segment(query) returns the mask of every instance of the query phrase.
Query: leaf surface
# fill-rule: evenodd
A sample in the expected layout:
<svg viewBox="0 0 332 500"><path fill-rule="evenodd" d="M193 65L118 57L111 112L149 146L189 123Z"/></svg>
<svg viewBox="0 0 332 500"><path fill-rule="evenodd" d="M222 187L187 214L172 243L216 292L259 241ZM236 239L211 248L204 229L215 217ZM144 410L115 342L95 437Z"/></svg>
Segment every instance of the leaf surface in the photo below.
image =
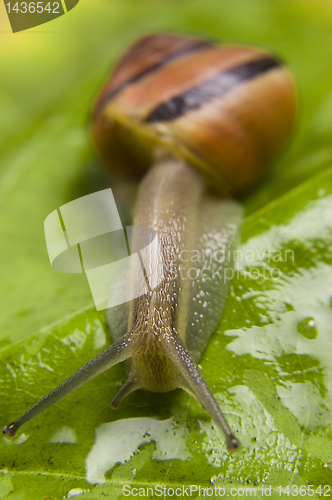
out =
<svg viewBox="0 0 332 500"><path fill-rule="evenodd" d="M316 499L332 481L331 373L332 191L332 115L331 78L332 17L328 2L284 1L273 3L262 0L228 2L211 0L202 3L195 0L182 4L166 1L163 8L149 0L139 3L94 0L92 5L82 2L69 14L53 22L54 34L1 35L0 128L0 228L1 232L0 375L1 421L7 424L110 343L103 314L94 310L85 276L55 273L50 266L44 241L43 220L60 205L110 184L89 143L87 121L92 99L110 67L127 44L142 33L163 29L204 33L219 39L262 45L281 55L293 70L300 92L299 104L300 116L292 141L257 186L243 201L247 213L230 295L219 329L212 337L202 359L202 371L244 448L236 455L228 455L222 438L198 403L182 391L154 395L141 390L129 396L115 412L107 407L126 377L121 365L93 380L26 425L13 442L0 441L0 499L61 499L79 492L88 499L121 498L123 486L148 487L176 488L185 485L231 488L252 487L258 491L272 485L274 497L280 497L277 486L295 488L301 485L313 485Z"/></svg>

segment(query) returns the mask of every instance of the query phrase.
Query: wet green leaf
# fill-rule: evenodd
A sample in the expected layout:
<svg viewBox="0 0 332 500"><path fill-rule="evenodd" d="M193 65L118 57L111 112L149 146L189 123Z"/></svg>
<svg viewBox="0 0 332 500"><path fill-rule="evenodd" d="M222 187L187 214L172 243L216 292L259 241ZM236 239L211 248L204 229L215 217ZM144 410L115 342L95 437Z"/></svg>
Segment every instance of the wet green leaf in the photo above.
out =
<svg viewBox="0 0 332 500"><path fill-rule="evenodd" d="M78 492L88 499L119 498L122 486L180 488L183 484L225 488L254 487L258 493L272 485L274 497L280 497L278 487L313 485L315 499L324 495L324 486L332 483L331 371L332 193L332 156L331 141L332 17L329 2L247 0L221 1L154 2L147 0L138 3L95 0L90 4L82 2L69 14L47 26L55 32L9 35L1 33L0 193L1 269L0 339L0 392L2 424L9 423L109 343L103 313L95 313L85 276L55 273L50 266L44 241L43 220L60 205L105 186L101 167L90 146L86 124L92 99L108 68L132 38L144 32L165 29L204 33L216 38L265 45L281 55L291 65L300 89L300 118L291 144L244 202L248 215L243 226L241 250L225 314L202 359L202 371L243 445L242 452L229 457L222 438L198 403L182 391L158 395L140 391L129 396L116 412L107 407L126 377L121 365L93 380L25 426L13 442L0 441L0 499L61 499Z"/></svg>
<svg viewBox="0 0 332 500"><path fill-rule="evenodd" d="M328 466L332 453L331 402L332 374L330 360L332 345L331 329L332 233L332 170L328 170L246 220L243 229L244 238L228 304L219 331L214 334L202 360L202 371L243 445L242 451L232 457L227 453L224 441L198 403L182 391L158 395L140 391L128 397L115 413L107 405L126 378L121 366L116 367L95 379L29 423L13 441L1 444L1 464L8 472L4 476L4 488L8 487L10 477L13 488L22 489L22 480L37 495L46 488L46 476L50 487L65 493L76 487L91 491L85 498L97 498L101 491L113 494L125 485L164 484L200 484L206 487L213 485L228 489L245 485L260 490L262 486L313 485L317 487L331 482L332 471ZM1 351L1 379L4 392L2 406L4 418L9 422L78 368L109 343L102 314L89 309L59 327L36 334Z"/></svg>

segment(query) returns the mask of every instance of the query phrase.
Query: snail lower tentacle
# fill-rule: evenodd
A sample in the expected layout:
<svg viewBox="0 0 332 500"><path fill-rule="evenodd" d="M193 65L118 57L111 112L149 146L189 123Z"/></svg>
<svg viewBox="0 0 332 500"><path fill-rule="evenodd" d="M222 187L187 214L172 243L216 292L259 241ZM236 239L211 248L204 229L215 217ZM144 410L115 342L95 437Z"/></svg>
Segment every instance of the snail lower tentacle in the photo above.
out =
<svg viewBox="0 0 332 500"><path fill-rule="evenodd" d="M138 350L139 346L137 347L133 341L131 332L120 340L109 347L91 360L47 395L36 403L13 423L4 427L3 432L4 436L9 439L13 438L20 427L38 415L52 405L56 403L75 390L87 382L101 373L107 370L116 364L130 357Z"/></svg>

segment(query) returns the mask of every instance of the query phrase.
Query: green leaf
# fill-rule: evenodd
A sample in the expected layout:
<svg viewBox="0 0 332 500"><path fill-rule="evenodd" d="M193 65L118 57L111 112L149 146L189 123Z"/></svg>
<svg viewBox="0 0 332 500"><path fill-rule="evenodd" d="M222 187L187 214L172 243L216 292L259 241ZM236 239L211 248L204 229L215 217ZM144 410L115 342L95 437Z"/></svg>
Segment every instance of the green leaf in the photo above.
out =
<svg viewBox="0 0 332 500"><path fill-rule="evenodd" d="M13 441L1 444L1 465L8 471L3 478L5 489L11 479L13 491L22 488L22 482L39 498L40 490L44 492L46 477L51 480L51 493L79 488L91 491L85 498L100 498L96 494L120 491L124 485L199 484L208 488L211 484L227 489L245 484L260 490L262 486L315 485L331 484L332 472L327 465L332 454L331 403L332 372L330 362L332 343L330 328L332 317L331 299L332 261L332 169L313 178L307 183L246 220L242 233L247 240L240 248L242 260L238 262L230 296L220 330L214 334L202 360L202 371L243 446L242 450L232 457L228 454L222 437L197 402L182 391L158 395L140 391L128 397L114 413L107 405L126 378L122 368L118 366L95 379L29 423ZM42 332L2 350L0 378L6 395L2 404L4 418L10 422L109 343L102 314L92 310L78 315L61 327Z"/></svg>
<svg viewBox="0 0 332 500"><path fill-rule="evenodd" d="M103 314L94 310L85 276L55 273L49 265L43 234L43 222L47 215L62 204L107 185L102 169L89 144L86 123L92 100L109 67L132 39L144 32L165 29L204 33L219 39L258 44L271 48L289 62L300 88L300 118L291 144L268 171L255 190L243 200L248 215L243 226L239 260L224 316L202 359L202 371L244 448L232 457L226 451L223 438L196 401L180 390L164 394L152 394L142 391L130 395L115 412L107 407L126 377L120 365L93 380L26 425L13 441L0 443L0 499L61 499L79 492L87 499L118 498L123 486L176 488L188 485L225 488L225 495L231 494L231 488L254 487L258 493L272 485L274 497L280 497L278 487L313 485L316 499L332 481L331 372L331 262L332 162L331 135L332 19L329 2L245 0L218 0L155 3L149 0L138 3L95 0L89 4L82 2L66 16L52 22L54 33L1 34L0 129L0 225L1 235L0 374L1 422L6 425L110 343Z"/></svg>

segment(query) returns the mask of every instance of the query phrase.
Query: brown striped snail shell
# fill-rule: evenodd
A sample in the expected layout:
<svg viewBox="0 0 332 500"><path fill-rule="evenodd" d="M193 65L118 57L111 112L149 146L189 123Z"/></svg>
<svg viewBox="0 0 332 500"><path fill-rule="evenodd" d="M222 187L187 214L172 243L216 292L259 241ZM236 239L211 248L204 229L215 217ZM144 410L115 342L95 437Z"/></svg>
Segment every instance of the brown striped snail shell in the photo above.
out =
<svg viewBox="0 0 332 500"><path fill-rule="evenodd" d="M200 255L234 248L242 214L238 203L212 195L207 186L226 197L249 188L284 144L292 129L296 107L296 95L292 77L278 61L263 50L237 45L214 45L198 39L167 34L154 34L137 41L125 55L97 99L92 119L92 136L97 147L110 166L128 174L139 176L146 172L138 193L133 225L152 228L158 236L158 254L148 253L144 271L152 267L162 278L154 288L145 273L149 291L121 307L118 321L110 309L108 320L116 341L3 430L5 437L12 438L21 426L86 382L121 361L128 360L130 364L128 380L110 403L115 409L125 396L137 388L158 392L164 392L180 387L196 397L225 435L228 450L235 451L239 446L239 441L232 433L209 387L196 364L219 322L227 294L227 283L220 281L218 274L208 272L204 260L191 261L186 257L192 249ZM231 254L225 252L220 270L231 264ZM197 271L195 279L189 279L191 269Z"/></svg>
<svg viewBox="0 0 332 500"><path fill-rule="evenodd" d="M288 70L264 50L240 45L214 45L202 40L168 34L154 34L143 38L134 44L125 55L97 99L92 126L92 134L97 147L106 161L119 170L140 175L147 170L153 161L156 148L163 148L175 156L183 158L200 170L211 187L225 195L240 193L250 187L287 140L293 127L296 109L296 96L293 80Z"/></svg>

